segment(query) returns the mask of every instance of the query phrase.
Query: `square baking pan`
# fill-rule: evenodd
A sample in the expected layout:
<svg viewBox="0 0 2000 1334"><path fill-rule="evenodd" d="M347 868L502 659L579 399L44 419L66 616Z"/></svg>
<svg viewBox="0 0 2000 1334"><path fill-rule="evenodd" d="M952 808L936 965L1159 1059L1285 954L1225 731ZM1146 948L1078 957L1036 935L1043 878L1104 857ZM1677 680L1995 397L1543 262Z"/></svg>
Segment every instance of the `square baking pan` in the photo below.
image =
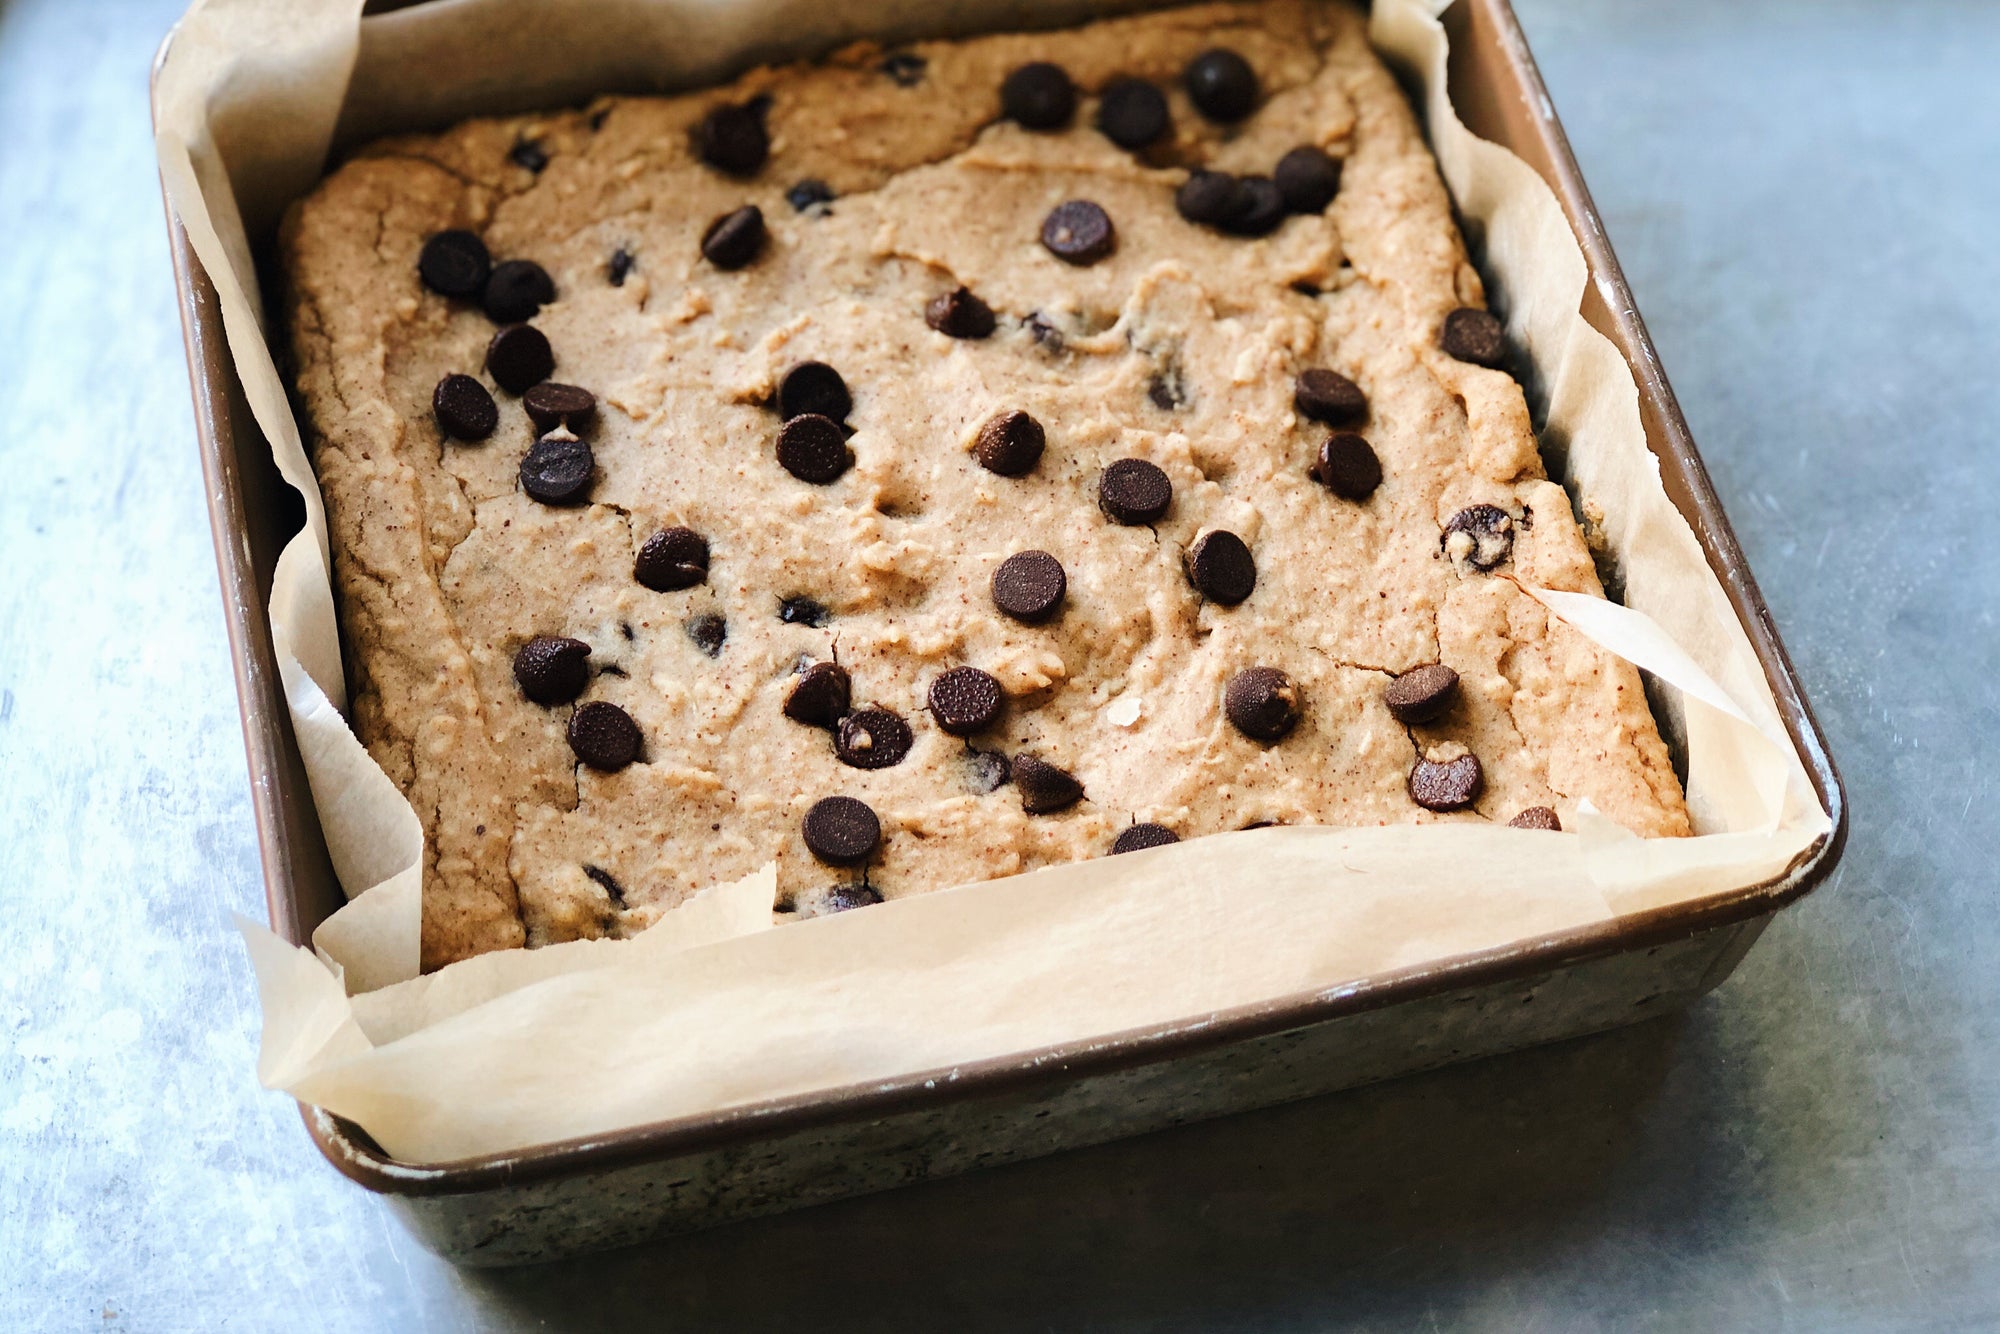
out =
<svg viewBox="0 0 2000 1334"><path fill-rule="evenodd" d="M602 1136L441 1165L410 1166L390 1159L356 1126L302 1104L308 1132L337 1170L386 1198L424 1242L451 1261L481 1266L528 1262L690 1230L1291 1100L1654 1017L1690 1003L1728 977L1776 911L1818 885L1837 861L1846 833L1845 796L1819 730L1688 432L1507 0L1457 0L1443 16L1451 43L1450 96L1467 128L1523 158L1554 189L1591 269L1582 314L1621 351L1637 382L1643 423L1669 497L1693 529L1753 648L1832 827L1780 876L1710 898L1202 1018L868 1084L680 1118ZM345 901L329 861L287 713L265 608L277 556L304 520L300 501L278 474L232 367L214 290L170 211L171 247L193 387L196 423L242 715L270 920L276 933L298 945Z"/></svg>

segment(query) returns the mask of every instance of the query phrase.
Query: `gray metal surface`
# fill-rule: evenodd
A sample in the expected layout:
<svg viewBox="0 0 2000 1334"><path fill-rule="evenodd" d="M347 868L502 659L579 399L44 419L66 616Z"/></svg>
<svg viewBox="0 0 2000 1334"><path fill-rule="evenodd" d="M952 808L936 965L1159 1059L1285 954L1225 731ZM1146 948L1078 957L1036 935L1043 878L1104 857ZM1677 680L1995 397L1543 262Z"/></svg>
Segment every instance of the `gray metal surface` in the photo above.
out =
<svg viewBox="0 0 2000 1334"><path fill-rule="evenodd" d="M2000 1326L2000 831L1991 758L2000 752L1999 470L1991 386L2000 340L1997 6L1967 1L1518 0L1524 21L1688 417L1847 773L1854 831L1838 880L1778 919L1736 977L1685 1017L1321 1100L592 1259L509 1273L462 1274L429 1257L315 1155L288 1103L253 1089L253 985L225 915L262 905L145 117L145 64L180 0L0 0L0 815L0 1330L793 1328L1978 1329Z"/></svg>

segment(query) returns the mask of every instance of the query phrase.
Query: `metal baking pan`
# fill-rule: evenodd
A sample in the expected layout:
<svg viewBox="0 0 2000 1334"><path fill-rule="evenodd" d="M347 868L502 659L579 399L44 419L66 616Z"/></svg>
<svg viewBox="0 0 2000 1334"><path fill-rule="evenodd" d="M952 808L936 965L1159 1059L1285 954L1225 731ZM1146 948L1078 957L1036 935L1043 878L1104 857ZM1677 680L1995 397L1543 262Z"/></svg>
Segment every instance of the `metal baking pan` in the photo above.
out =
<svg viewBox="0 0 2000 1334"><path fill-rule="evenodd" d="M1554 188L1592 270L1583 314L1620 349L1637 380L1644 424L1670 497L1696 533L1763 666L1779 710L1833 824L1783 875L1719 897L1382 975L1330 991L1283 997L1190 1024L1117 1035L903 1078L656 1123L601 1137L422 1168L393 1162L355 1125L302 1105L308 1131L337 1170L387 1199L428 1246L459 1264L496 1265L534 1261L691 1230L1263 1106L1633 1022L1683 1007L1728 977L1775 912L1815 887L1837 862L1846 834L1846 800L1822 736L1688 432L1507 0L1458 0L1443 16L1451 38L1450 94L1469 129L1516 152ZM283 698L264 605L278 551L303 522L302 506L276 471L233 370L213 289L175 217L168 217L202 460L242 715L270 920L280 936L300 945L344 900L328 859Z"/></svg>

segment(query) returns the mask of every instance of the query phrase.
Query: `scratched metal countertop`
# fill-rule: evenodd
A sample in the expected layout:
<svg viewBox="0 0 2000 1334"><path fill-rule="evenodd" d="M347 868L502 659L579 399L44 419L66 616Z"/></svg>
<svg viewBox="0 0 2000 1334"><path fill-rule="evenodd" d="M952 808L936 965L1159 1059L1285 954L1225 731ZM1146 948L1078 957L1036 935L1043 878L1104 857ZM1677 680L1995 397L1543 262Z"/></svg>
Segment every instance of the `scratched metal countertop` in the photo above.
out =
<svg viewBox="0 0 2000 1334"><path fill-rule="evenodd" d="M696 1328L1908 1330L2000 1328L2000 687L2000 445L1991 407L2000 337L1999 6L1974 0L1516 0L1681 402L1847 774L1854 831L1838 878L1777 921L1734 979L1686 1016L1339 1096L593 1259L510 1273L458 1274L317 1158L290 1102L256 1089L253 979L225 915L263 911L244 770L147 126L147 60L183 0L0 0L0 779L0 1328L101 1331Z"/></svg>

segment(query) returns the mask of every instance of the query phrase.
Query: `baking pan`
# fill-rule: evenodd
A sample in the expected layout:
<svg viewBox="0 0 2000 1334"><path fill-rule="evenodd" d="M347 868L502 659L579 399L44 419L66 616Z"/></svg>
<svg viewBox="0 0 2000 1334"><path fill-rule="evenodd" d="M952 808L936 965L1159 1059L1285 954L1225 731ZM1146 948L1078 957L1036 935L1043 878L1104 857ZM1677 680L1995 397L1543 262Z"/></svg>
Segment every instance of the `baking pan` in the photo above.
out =
<svg viewBox="0 0 2000 1334"><path fill-rule="evenodd" d="M1517 153L1553 187L1591 268L1583 315L1622 352L1638 383L1642 420L1670 498L1693 529L1744 628L1832 826L1780 876L1727 894L1170 1026L1132 1032L855 1087L780 1099L512 1153L419 1168L392 1161L356 1126L302 1104L311 1137L339 1171L388 1200L430 1248L460 1264L507 1265L629 1243L1281 1102L1637 1021L1683 1007L1728 977L1774 913L1825 879L1845 843L1846 799L1820 732L1696 451L1507 0L1458 0L1443 16L1451 40L1450 95L1468 129ZM327 855L283 697L265 606L277 555L303 521L303 509L272 463L229 358L214 290L170 211L170 241L193 387L196 424L245 735L253 804L272 928L297 945L345 901Z"/></svg>

